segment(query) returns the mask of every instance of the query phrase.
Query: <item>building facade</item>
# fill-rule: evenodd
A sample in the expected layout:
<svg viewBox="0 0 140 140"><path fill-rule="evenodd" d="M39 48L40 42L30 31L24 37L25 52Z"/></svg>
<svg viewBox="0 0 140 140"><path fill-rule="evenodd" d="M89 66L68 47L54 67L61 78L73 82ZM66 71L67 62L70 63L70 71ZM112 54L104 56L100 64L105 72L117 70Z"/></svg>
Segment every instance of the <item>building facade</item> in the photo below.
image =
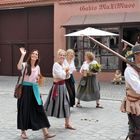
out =
<svg viewBox="0 0 140 140"><path fill-rule="evenodd" d="M106 79L105 75L108 77L113 72L117 69L121 69L123 73L125 66L125 64L115 56L107 51L102 49L93 42L87 38L79 37L65 37L64 35L68 33L80 30L88 27L92 27L109 31L120 35L117 37L106 37L96 38L98 40L112 49L118 53L122 53L123 45L121 42L122 38L133 44L135 44L137 37L140 32L140 0L6 0L0 3L0 75L17 75L16 64L19 58L18 47L22 46L29 50L36 48L40 50L41 56L41 70L44 75L51 76L52 65L56 58L56 53L59 48L71 48L75 50L76 54L75 63L78 70L83 62L83 56L85 51L93 51L96 55L97 60L102 64L103 68L100 78Z"/></svg>

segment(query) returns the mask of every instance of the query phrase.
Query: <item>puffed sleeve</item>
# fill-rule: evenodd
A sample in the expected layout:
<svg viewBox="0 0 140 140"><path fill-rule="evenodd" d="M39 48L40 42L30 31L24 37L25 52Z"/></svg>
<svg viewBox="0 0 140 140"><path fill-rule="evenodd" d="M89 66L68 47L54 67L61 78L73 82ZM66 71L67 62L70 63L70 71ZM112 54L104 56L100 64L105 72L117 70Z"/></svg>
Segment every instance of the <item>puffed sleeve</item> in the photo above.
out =
<svg viewBox="0 0 140 140"><path fill-rule="evenodd" d="M74 60L72 60L70 64L66 61L68 60L66 60L65 59L64 64L67 68L68 66L70 70L70 74L72 74L75 70L76 72L76 66L75 68Z"/></svg>
<svg viewBox="0 0 140 140"><path fill-rule="evenodd" d="M54 63L53 68L53 77L55 78L66 79L66 73L62 66L60 64L56 63Z"/></svg>
<svg viewBox="0 0 140 140"><path fill-rule="evenodd" d="M66 59L65 59L63 64L64 64L65 67L69 67L69 65Z"/></svg>
<svg viewBox="0 0 140 140"><path fill-rule="evenodd" d="M88 64L85 62L84 62L81 67L80 69L80 73L82 73L83 70L88 70Z"/></svg>
<svg viewBox="0 0 140 140"><path fill-rule="evenodd" d="M76 69L75 64L73 59L71 66L71 71L73 71L71 72L76 71Z"/></svg>
<svg viewBox="0 0 140 140"><path fill-rule="evenodd" d="M129 85L130 83L130 85L133 89L134 91L135 89L136 93L140 94L140 81L138 73L131 67L129 67L131 66L127 67L124 74L126 82L128 82Z"/></svg>
<svg viewBox="0 0 140 140"><path fill-rule="evenodd" d="M95 59L94 61L93 59L92 64L97 64L98 63Z"/></svg>

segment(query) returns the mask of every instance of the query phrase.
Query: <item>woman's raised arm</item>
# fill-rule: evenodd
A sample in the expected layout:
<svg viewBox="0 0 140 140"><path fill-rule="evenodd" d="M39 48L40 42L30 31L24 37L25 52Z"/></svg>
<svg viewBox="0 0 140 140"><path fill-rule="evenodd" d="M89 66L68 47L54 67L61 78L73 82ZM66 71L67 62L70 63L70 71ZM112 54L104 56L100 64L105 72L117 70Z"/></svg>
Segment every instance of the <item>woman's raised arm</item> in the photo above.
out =
<svg viewBox="0 0 140 140"><path fill-rule="evenodd" d="M26 52L25 48L21 48L19 49L21 53L21 56L17 65L17 69L20 70L22 69L22 66L23 60L26 54Z"/></svg>

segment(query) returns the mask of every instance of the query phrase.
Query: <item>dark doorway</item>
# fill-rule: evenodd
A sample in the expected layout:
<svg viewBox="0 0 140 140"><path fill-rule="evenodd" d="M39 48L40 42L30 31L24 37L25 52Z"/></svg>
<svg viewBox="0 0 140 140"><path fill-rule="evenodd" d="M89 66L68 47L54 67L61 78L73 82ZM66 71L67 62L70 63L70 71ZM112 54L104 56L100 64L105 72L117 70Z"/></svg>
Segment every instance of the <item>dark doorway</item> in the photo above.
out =
<svg viewBox="0 0 140 140"><path fill-rule="evenodd" d="M24 47L29 51L33 49L38 49L40 53L41 57L40 63L41 69L42 74L46 76L51 76L52 70L53 61L54 57L53 38L54 26L53 28L54 22L54 7L52 6L48 6L44 7L36 7L19 9L7 10L0 11L0 75L17 75L18 73L16 66L18 61L20 57L19 47Z"/></svg>

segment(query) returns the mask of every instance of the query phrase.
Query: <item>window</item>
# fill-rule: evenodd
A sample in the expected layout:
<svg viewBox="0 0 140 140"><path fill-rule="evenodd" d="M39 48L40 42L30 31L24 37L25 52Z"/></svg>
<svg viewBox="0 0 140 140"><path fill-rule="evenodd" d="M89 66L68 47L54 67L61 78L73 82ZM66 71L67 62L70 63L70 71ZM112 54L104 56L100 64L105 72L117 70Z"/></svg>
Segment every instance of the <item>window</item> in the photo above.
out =
<svg viewBox="0 0 140 140"><path fill-rule="evenodd" d="M77 69L81 69L80 68L84 60L84 55L86 51L90 51L94 53L96 57L96 59L101 65L102 63L102 70L107 71L114 70L119 68L119 61L118 57L106 50L101 48L100 46L96 45L93 41L86 37L82 37L81 36L77 37L68 37L68 48L70 48L74 49L75 53L75 64ZM118 36L116 37L100 37L96 38L98 41L109 47L116 52L120 51L119 50L118 43Z"/></svg>

